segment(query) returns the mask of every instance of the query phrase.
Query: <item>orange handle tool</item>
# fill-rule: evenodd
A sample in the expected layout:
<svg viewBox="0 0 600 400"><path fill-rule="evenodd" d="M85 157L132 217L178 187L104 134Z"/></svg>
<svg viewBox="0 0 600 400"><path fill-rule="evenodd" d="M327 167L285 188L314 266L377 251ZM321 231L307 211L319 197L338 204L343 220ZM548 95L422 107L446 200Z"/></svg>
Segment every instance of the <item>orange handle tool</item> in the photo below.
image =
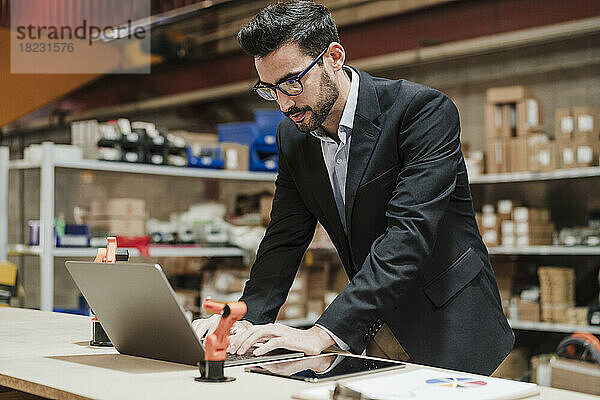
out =
<svg viewBox="0 0 600 400"><path fill-rule="evenodd" d="M210 299L206 299L203 306L206 310L215 313L221 313L221 318L215 331L205 339L205 359L211 361L224 361L226 357L228 347L230 342L229 338L230 330L234 323L244 316L247 311L247 307L245 303L240 301L227 303L227 304L216 302Z"/></svg>
<svg viewBox="0 0 600 400"><path fill-rule="evenodd" d="M95 263L115 263L116 261L117 241L116 237L107 237L107 248L98 248L98 252L96 257L94 260Z"/></svg>

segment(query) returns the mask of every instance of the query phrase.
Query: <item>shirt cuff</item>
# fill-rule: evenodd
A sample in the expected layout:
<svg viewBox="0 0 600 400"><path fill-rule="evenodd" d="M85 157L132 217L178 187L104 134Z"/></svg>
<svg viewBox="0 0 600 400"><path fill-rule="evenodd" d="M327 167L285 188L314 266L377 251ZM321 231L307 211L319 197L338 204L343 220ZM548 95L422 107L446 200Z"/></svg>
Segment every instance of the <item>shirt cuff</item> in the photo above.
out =
<svg viewBox="0 0 600 400"><path fill-rule="evenodd" d="M319 324L315 324L315 326L317 326L324 330L327 334L328 333L335 342L338 347L342 350L346 351L350 349L350 347L343 341L329 330L323 326Z"/></svg>

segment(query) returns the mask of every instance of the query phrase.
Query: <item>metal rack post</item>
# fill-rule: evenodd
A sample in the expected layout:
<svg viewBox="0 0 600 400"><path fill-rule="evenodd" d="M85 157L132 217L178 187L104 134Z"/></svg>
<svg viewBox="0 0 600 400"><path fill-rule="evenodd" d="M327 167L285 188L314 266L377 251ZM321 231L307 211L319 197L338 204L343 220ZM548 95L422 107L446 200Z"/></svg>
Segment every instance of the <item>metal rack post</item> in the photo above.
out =
<svg viewBox="0 0 600 400"><path fill-rule="evenodd" d="M8 248L8 191L9 185L8 181L9 177L9 147L0 147L0 262L7 260Z"/></svg>
<svg viewBox="0 0 600 400"><path fill-rule="evenodd" d="M43 311L53 311L54 289L54 211L55 190L54 188L55 182L54 147L53 142L42 142L42 157L40 169L40 278L40 309Z"/></svg>

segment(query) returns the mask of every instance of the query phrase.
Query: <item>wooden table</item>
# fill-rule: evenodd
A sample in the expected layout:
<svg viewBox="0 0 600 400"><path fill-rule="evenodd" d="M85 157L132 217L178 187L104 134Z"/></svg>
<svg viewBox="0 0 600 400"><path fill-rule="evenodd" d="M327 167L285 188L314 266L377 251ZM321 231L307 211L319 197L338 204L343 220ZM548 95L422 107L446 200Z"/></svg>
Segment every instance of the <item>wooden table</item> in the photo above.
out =
<svg viewBox="0 0 600 400"><path fill-rule="evenodd" d="M36 395L50 398L73 399L101 398L106 399L200 399L287 399L313 384L243 372L243 367L226 368L226 374L238 378L235 382L220 384L195 382L193 378L199 375L195 367L118 354L114 348L95 348L88 345L90 334L90 318L72 315L11 308L0 308L0 385ZM541 387L540 395L530 399L558 400L571 399L575 400L598 399L594 396ZM401 371L383 373L401 373L423 367L409 365Z"/></svg>

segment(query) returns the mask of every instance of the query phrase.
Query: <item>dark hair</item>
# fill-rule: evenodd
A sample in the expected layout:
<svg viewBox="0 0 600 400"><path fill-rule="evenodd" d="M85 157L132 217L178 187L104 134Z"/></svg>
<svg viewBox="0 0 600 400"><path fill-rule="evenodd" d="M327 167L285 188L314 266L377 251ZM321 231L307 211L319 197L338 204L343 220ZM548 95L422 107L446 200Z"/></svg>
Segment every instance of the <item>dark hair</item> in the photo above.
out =
<svg viewBox="0 0 600 400"><path fill-rule="evenodd" d="M238 34L238 40L243 50L252 56L261 58L273 52L285 44L292 43L297 43L303 52L313 57L317 56L332 42L340 42L336 26L330 12L325 6L317 4L312 1L289 1L271 5L263 9L246 24L241 29Z"/></svg>

